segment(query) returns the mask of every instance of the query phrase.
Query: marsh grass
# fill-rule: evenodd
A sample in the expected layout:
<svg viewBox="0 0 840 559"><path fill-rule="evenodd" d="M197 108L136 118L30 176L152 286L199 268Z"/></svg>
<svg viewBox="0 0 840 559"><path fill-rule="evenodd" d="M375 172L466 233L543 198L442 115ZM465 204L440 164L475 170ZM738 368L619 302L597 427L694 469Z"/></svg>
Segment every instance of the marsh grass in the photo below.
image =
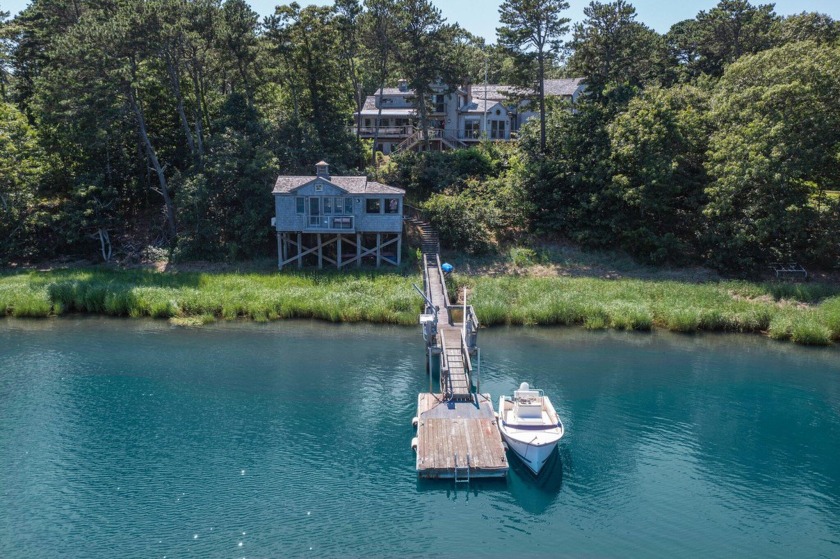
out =
<svg viewBox="0 0 840 559"><path fill-rule="evenodd" d="M412 279L397 274L373 272L345 273L204 273L164 273L130 270L87 269L0 275L0 314L19 317L40 317L74 312L120 316L176 319L175 324L195 326L208 322L208 318L230 320L244 318L262 322L290 318L312 318L337 322L377 322L414 325L423 304L411 287Z"/></svg>
<svg viewBox="0 0 840 559"><path fill-rule="evenodd" d="M776 339L789 340L802 344L821 345L840 339L840 287L828 284L768 284L726 281L703 283L635 279L607 280L591 278L539 277L507 277L457 278L458 284L470 284L473 292L472 301L482 324L544 324L581 325L589 329L649 330L655 327L683 333L705 331L765 333Z"/></svg>
<svg viewBox="0 0 840 559"><path fill-rule="evenodd" d="M331 272L163 273L141 270L90 269L0 274L0 316L41 317L77 312L121 316L165 318L180 326L199 326L218 320L248 319L260 322L296 318L311 318L335 322L365 322L415 325L423 304L410 285L421 282L419 276L407 276L389 271ZM719 281L706 283L634 279L608 280L592 278L500 276L471 277L455 274L447 280L452 296L463 286L470 286L470 300L482 325L576 325L591 329L649 330L657 328L686 333L705 331L764 333L775 339L820 346L840 339L840 287L827 284L769 284Z"/></svg>

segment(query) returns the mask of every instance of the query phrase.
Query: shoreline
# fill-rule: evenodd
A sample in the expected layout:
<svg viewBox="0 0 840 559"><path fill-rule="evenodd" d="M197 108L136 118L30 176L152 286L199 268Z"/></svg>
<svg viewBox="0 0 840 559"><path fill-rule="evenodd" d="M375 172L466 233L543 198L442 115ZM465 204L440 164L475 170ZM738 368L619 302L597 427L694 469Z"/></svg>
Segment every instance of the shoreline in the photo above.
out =
<svg viewBox="0 0 840 559"><path fill-rule="evenodd" d="M423 304L411 285L422 282L420 275L368 269L340 273L308 270L287 272L165 272L91 267L42 271L0 271L0 315L19 318L42 318L70 314L162 318L180 326L199 326L221 320L241 319L264 322L294 318L322 320L327 322L415 325ZM648 279L606 279L571 277L495 276L464 276L452 274L453 293L466 286L482 326L579 326L592 330L610 329L644 331L752 333L805 345L831 345L840 341L840 286L832 283L791 284L719 280L703 283Z"/></svg>

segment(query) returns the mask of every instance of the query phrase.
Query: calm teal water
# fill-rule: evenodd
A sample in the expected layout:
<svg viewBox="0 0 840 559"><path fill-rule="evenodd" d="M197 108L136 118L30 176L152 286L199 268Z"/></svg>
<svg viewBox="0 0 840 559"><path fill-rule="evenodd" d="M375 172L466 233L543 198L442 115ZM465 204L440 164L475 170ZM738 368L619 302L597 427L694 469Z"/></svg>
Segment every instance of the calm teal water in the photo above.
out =
<svg viewBox="0 0 840 559"><path fill-rule="evenodd" d="M521 467L502 482L474 482L468 489L449 482L417 482L410 443L417 393L427 387L420 336L415 329L329 325L300 322L263 325L226 324L195 330L174 328L163 322L84 319L0 322L0 557L416 557L423 556L504 557L840 557L840 350L807 349L754 337L597 333L574 330L482 330L482 389L497 397L526 380L546 390L565 419L567 431L556 460L537 482Z"/></svg>

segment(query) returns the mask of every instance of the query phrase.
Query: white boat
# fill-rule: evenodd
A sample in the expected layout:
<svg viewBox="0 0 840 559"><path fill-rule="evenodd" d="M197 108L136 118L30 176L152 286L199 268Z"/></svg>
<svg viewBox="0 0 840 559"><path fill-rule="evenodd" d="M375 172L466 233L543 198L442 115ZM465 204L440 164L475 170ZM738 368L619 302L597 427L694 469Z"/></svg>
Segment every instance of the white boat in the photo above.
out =
<svg viewBox="0 0 840 559"><path fill-rule="evenodd" d="M499 401L498 422L501 433L508 446L528 467L536 475L551 455L564 432L563 425L548 397L540 390L530 388L528 383L522 383L512 398L508 396L501 396Z"/></svg>

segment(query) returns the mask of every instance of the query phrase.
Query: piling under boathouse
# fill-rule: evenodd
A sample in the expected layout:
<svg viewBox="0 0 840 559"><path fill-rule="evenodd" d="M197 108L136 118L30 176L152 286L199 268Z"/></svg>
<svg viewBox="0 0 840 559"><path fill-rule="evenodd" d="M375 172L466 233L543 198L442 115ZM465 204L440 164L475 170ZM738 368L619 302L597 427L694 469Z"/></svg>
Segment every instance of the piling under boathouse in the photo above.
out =
<svg viewBox="0 0 840 559"><path fill-rule="evenodd" d="M340 268L351 265L360 266L363 261L378 266L382 264L400 265L401 260L403 225L404 190L399 188L368 180L366 176L331 176L327 162L316 163L316 176L279 176L274 186L275 216L272 220L278 243L278 267L313 265L323 269L324 264Z"/></svg>

